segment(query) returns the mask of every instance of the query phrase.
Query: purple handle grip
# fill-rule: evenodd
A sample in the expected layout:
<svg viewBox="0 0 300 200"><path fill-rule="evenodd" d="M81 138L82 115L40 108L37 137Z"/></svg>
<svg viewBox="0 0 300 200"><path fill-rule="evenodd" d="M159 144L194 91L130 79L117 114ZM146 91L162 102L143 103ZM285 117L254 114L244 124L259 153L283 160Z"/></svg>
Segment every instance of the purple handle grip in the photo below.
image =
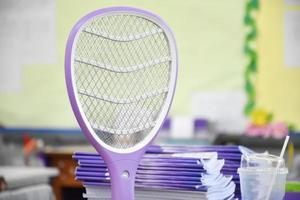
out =
<svg viewBox="0 0 300 200"><path fill-rule="evenodd" d="M137 162L130 160L122 160L111 164L109 168L108 168L110 173L111 181L112 199L117 200L134 200L135 177L138 164Z"/></svg>

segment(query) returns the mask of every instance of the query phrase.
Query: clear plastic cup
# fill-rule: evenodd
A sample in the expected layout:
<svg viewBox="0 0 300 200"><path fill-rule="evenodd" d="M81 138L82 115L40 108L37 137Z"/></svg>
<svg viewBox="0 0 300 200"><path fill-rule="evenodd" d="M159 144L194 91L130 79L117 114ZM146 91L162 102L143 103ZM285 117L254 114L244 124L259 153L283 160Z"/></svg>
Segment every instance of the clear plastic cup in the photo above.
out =
<svg viewBox="0 0 300 200"><path fill-rule="evenodd" d="M285 193L285 188L286 178L288 171L284 164L284 160L276 156L265 153L263 154L259 154L243 155L242 158L241 166L238 171L240 178L240 185L242 197L243 200L267 200L268 191L272 187L270 198L268 200L283 200ZM277 171L277 165L280 166ZM271 187L272 181L274 180L273 184Z"/></svg>

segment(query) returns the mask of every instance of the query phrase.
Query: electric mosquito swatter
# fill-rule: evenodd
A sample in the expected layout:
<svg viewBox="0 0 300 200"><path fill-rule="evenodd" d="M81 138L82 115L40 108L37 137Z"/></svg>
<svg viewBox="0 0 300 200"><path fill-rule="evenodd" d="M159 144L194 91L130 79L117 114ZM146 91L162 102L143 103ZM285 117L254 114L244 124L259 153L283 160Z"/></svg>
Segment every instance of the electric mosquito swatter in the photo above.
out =
<svg viewBox="0 0 300 200"><path fill-rule="evenodd" d="M175 40L169 27L160 17L150 12L130 7L111 7L98 10L88 14L78 21L70 33L67 44L65 58L65 71L67 90L73 111L82 130L89 141L104 159L107 165L111 180L112 200L133 200L135 176L139 161L147 146L154 138L162 124L169 110L174 94L177 75L177 53Z"/></svg>

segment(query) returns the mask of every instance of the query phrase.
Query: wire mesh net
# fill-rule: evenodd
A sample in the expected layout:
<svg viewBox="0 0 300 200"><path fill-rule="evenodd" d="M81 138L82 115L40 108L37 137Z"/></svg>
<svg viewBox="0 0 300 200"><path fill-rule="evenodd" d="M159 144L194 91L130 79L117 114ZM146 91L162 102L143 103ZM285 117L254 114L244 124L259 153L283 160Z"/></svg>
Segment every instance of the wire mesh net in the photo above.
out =
<svg viewBox="0 0 300 200"><path fill-rule="evenodd" d="M122 149L133 147L144 139L150 132L154 126L165 102L168 92L171 70L171 55L167 38L165 34L159 26L153 22L142 17L130 14L120 14L96 17L84 25L78 36L75 48L73 53L74 55L73 65L75 82L77 90L79 102L84 113L94 131L103 142L112 147Z"/></svg>

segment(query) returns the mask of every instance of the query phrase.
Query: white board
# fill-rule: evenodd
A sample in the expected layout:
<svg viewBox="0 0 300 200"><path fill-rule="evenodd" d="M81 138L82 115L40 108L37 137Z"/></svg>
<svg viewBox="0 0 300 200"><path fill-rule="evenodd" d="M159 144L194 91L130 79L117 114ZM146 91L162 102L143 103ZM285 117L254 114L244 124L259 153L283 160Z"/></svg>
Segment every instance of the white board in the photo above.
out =
<svg viewBox="0 0 300 200"><path fill-rule="evenodd" d="M192 106L193 116L206 119L213 123L214 126L218 132L243 133L246 127L248 122L243 112L246 101L246 94L242 91L198 91L193 94L192 101Z"/></svg>
<svg viewBox="0 0 300 200"><path fill-rule="evenodd" d="M285 65L289 67L300 67L300 11L286 11L284 17L284 55Z"/></svg>
<svg viewBox="0 0 300 200"><path fill-rule="evenodd" d="M299 6L300 4L300 0L285 0L285 4L289 6Z"/></svg>
<svg viewBox="0 0 300 200"><path fill-rule="evenodd" d="M56 62L55 12L55 0L0 0L0 58L1 62L0 71L0 92L4 92L20 90L21 86L21 79L22 67L26 65L43 64L52 64Z"/></svg>

